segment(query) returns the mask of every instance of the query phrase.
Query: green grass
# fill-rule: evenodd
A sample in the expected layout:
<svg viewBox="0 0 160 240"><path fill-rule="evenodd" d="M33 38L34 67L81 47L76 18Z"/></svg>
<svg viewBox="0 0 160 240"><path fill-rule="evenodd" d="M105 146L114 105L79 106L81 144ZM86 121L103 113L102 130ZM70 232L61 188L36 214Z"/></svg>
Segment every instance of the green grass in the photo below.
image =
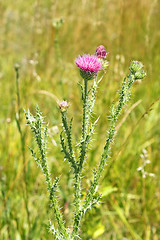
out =
<svg viewBox="0 0 160 240"><path fill-rule="evenodd" d="M80 100L80 94L77 84L80 78L74 63L75 56L84 53L94 53L97 46L101 44L105 45L109 53L108 57L110 64L107 74L100 85L95 110L95 114L100 117L95 136L97 140L93 143L91 153L89 157L89 162L85 164L85 172L88 177L92 177L92 169L97 163L105 141L106 131L109 125L107 119L112 101L117 99L117 91L132 59L143 61L147 75L145 79L134 86L133 97L121 116L120 123L126 114L127 117L119 129L112 150L112 157L109 161L101 179L100 192L104 194L101 206L97 206L92 212L88 213L82 225L82 239L88 240L95 239L99 240L108 239L114 240L133 239L156 240L160 239L160 190L159 186L160 180L159 172L160 168L159 158L160 154L160 129L159 125L160 119L160 101L155 102L160 96L160 77L159 73L160 53L160 2L155 0L113 1L109 0L79 1L72 0L61 1L43 0L36 1L0 0L0 13L1 17L0 26L0 120L0 211L1 218L0 231L0 240L18 240L23 239L44 240L54 239L48 232L46 227L49 217L54 223L54 217L50 212L45 183L40 171L37 167L27 147L33 145L33 140L25 121L23 110L29 108L33 113L37 103L46 117L44 121L49 122L50 133L48 153L49 163L53 176L61 176L59 194L60 201L68 226L70 221L73 194L71 189L72 183L67 163L63 161L63 156L60 151L59 134L55 133L53 127L57 126L61 130L60 114L54 96L60 99L67 99L71 104L69 115L74 115L73 128L76 142L78 140L81 115ZM20 137L15 120L15 115L17 111L16 82L14 66L17 61L20 65L21 125L23 132L26 132L26 162L24 166L22 157ZM148 159L152 162L146 166L146 171L155 173L155 179L148 176L144 180L137 168L141 166L142 162L140 155L144 148L148 151ZM61 59L58 58L55 46L56 30L51 23L57 18L64 18L64 23L58 31L58 35ZM24 201L25 187L23 169L25 167L29 197L28 204L31 225L29 229ZM84 194L90 183L84 178ZM138 100L142 101L127 114L129 110Z"/></svg>

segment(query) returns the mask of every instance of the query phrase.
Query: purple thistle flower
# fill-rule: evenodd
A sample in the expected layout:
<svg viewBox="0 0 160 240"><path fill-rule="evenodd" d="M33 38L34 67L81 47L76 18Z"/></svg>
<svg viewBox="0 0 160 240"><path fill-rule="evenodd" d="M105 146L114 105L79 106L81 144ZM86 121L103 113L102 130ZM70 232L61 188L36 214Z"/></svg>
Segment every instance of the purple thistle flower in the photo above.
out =
<svg viewBox="0 0 160 240"><path fill-rule="evenodd" d="M97 73L101 68L102 65L101 60L100 62L97 58L97 56L88 54L85 54L81 57L79 54L78 58L75 59L76 65L81 69L85 71Z"/></svg>
<svg viewBox="0 0 160 240"><path fill-rule="evenodd" d="M106 58L106 56L108 53L107 54L106 49L103 45L99 45L101 46L97 47L96 51L96 55L98 58L102 58L102 59Z"/></svg>
<svg viewBox="0 0 160 240"><path fill-rule="evenodd" d="M88 54L85 54L81 56L79 54L78 58L75 59L76 66L80 68L80 73L83 78L87 80L90 80L94 78L94 77L97 73L97 72L101 70L102 66L102 64L101 60L98 59L97 56Z"/></svg>

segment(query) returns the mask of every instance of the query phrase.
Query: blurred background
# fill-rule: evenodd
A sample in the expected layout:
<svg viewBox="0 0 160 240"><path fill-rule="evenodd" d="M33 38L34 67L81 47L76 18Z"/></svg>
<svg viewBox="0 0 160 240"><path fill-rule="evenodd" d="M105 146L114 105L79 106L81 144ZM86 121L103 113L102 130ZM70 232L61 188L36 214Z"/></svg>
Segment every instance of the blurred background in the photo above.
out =
<svg viewBox="0 0 160 240"><path fill-rule="evenodd" d="M79 1L73 0L29 0L25 1L17 0L0 0L0 144L0 240L44 240L55 239L47 230L48 219L54 220L54 215L49 206L48 195L44 181L44 177L31 156L28 146L35 147L31 132L26 123L23 109L29 109L34 114L37 103L45 117L45 122L49 124L48 153L48 160L53 178L60 175L59 200L68 227L72 224L71 220L73 208L72 174L69 170L69 166L63 159L60 147L59 134L61 130L60 114L57 105L57 100L67 99L71 104L68 113L69 117L73 116L73 131L75 143L79 141L82 111L80 91L77 82L82 81L74 62L75 57L84 53L95 53L96 48L102 44L106 47L108 54L109 67L98 90L95 111L95 117L101 116L96 129L95 140L91 146L91 151L85 164L84 174L88 173L83 182L84 195L92 177L92 170L97 164L104 145L109 125L108 118L112 101L118 99L118 90L124 77L129 73L128 68L131 60L138 60L143 62L147 77L141 81L137 81L133 88L133 94L130 102L124 109L117 125L117 135L111 152L111 156L101 178L99 192L103 194L102 203L86 215L86 219L82 223L81 237L85 240L98 239L125 240L135 239L156 240L160 239L160 178L159 174L160 168L160 75L160 0L83 0ZM15 64L19 64L19 98L17 92L16 72L14 68Z"/></svg>

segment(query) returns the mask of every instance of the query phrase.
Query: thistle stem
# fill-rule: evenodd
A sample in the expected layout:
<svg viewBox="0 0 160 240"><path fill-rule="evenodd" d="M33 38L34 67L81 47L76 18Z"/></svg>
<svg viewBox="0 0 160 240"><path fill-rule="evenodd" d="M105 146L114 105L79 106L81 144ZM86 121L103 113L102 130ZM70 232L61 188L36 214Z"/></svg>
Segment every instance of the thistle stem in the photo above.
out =
<svg viewBox="0 0 160 240"><path fill-rule="evenodd" d="M84 160L86 153L86 139L88 132L88 127L87 123L88 119L88 94L87 87L88 81L86 80L84 80L84 86L83 103L83 114L82 131L82 136L81 147L81 151L79 164L78 168L79 166L79 171L78 171L81 175L81 172Z"/></svg>
<svg viewBox="0 0 160 240"><path fill-rule="evenodd" d="M48 127L46 126L44 130L43 125L43 118L37 105L36 112L36 116L34 117L29 111L25 113L28 126L29 124L31 128L31 129L34 134L35 138L39 151L39 156L37 157L35 152L30 148L32 155L39 166L40 166L45 177L45 181L47 184L47 188L49 192L50 198L51 206L54 210L56 220L57 220L59 232L60 232L62 237L64 237L64 239L68 239L68 234L66 229L65 226L62 215L60 211L59 205L57 201L56 194L56 188L58 183L58 179L56 179L53 184L50 175L51 175L49 169L47 161L47 154L46 149L47 151L47 145Z"/></svg>
<svg viewBox="0 0 160 240"><path fill-rule="evenodd" d="M72 237L75 237L78 231L80 223L81 217L81 211L80 207L81 201L80 202L81 194L81 173L84 160L86 153L86 144L87 130L88 132L86 121L87 123L88 101L88 92L87 87L88 81L84 79L84 84L83 103L83 111L82 130L82 136L81 147L81 151L80 158L76 175L75 176L75 206L76 206L74 223L73 228Z"/></svg>
<svg viewBox="0 0 160 240"><path fill-rule="evenodd" d="M66 115L66 113L65 112L61 112L62 116L62 121L66 136L68 145L69 152L67 152L66 148L65 151L67 153L66 156L68 159L68 160L71 164L75 172L77 171L77 167L74 155L72 144L71 131L72 121L71 119L70 126L68 126Z"/></svg>
<svg viewBox="0 0 160 240"><path fill-rule="evenodd" d="M85 140L87 133L86 125L87 117L87 103L88 99L87 86L88 81L86 80L84 80L84 88L83 103L83 117L82 132L82 139Z"/></svg>

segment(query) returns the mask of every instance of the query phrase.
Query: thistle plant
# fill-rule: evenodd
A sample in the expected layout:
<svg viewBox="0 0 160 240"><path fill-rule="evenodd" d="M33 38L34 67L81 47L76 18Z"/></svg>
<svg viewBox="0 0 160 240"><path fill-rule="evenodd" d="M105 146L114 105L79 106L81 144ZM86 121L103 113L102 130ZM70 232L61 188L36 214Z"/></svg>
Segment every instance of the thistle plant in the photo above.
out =
<svg viewBox="0 0 160 240"><path fill-rule="evenodd" d="M79 68L80 74L83 79L83 84L79 83L82 96L83 109L81 133L81 137L79 143L74 144L72 134L72 125L73 119L69 120L67 116L67 112L70 104L66 101L62 101L59 105L62 121L62 125L63 129L60 135L60 140L62 151L66 160L68 161L74 177L74 217L72 226L68 229L61 212L57 199L56 191L58 186L59 178L52 180L47 161L47 135L48 127L44 125L44 119L38 107L36 109L36 114L34 117L29 110L25 112L28 126L30 126L35 138L39 150L37 154L33 149L30 149L33 157L38 165L40 166L45 177L51 205L54 211L57 222L57 229L50 221L49 228L50 230L57 239L70 239L74 240L79 238L79 231L81 222L84 217L86 212L101 202L101 196L98 192L98 186L100 182L100 178L107 162L111 150L111 146L116 133L115 129L116 123L123 108L129 100L131 95L131 89L134 82L138 79L143 79L146 75L143 69L142 63L136 61L132 61L129 69L131 74L124 78L119 94L119 99L117 103L113 102L110 114L110 126L107 135L103 151L99 159L99 164L93 171L93 178L84 198L82 200L82 181L84 165L84 162L87 163L87 156L89 149L89 145L92 139L93 135L98 119L94 123L92 115L95 103L97 90L100 82L105 74L108 63L106 59L107 53L105 47L101 45L96 49L96 53L94 55L86 54L79 56L75 59L76 66ZM79 155L77 158L74 152L77 146L79 149Z"/></svg>

